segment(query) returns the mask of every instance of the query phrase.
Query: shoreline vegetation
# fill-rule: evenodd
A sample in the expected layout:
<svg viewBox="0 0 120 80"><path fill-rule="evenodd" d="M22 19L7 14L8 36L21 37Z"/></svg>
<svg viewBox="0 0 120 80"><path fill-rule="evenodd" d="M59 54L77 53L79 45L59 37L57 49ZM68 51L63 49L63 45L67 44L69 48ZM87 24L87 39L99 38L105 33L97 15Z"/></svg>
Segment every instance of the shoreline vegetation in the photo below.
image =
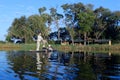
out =
<svg viewBox="0 0 120 80"><path fill-rule="evenodd" d="M76 52L84 52L82 51L91 52L104 52L119 53L120 51L120 44L114 44L110 46L111 45L105 44L97 44L85 45L87 46L76 44L78 45L65 45L55 44L51 44L54 49L59 51L68 52L74 51L74 52L78 51ZM36 50L36 44L35 43L31 44L17 44L9 43L1 44L0 42L0 50L4 50L7 51L12 50L27 51ZM42 48L41 46L40 48Z"/></svg>

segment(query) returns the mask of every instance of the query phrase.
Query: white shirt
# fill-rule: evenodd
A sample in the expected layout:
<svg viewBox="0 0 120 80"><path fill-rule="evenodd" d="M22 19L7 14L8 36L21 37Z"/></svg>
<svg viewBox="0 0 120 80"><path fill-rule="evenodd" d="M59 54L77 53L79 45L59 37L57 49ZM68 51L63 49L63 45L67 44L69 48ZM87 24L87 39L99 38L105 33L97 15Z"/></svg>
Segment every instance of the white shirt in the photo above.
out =
<svg viewBox="0 0 120 80"><path fill-rule="evenodd" d="M38 41L44 40L43 39L41 35L40 35L38 35L37 40Z"/></svg>

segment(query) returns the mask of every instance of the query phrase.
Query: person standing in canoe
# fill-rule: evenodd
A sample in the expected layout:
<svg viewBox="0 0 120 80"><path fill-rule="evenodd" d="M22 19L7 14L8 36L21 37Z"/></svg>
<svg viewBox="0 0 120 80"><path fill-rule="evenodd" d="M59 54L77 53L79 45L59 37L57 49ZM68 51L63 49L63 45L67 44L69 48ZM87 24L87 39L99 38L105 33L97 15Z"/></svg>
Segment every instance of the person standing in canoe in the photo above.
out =
<svg viewBox="0 0 120 80"><path fill-rule="evenodd" d="M39 51L40 46L42 41L43 41L43 36L42 38L41 33L39 33L37 37L37 46L36 50Z"/></svg>

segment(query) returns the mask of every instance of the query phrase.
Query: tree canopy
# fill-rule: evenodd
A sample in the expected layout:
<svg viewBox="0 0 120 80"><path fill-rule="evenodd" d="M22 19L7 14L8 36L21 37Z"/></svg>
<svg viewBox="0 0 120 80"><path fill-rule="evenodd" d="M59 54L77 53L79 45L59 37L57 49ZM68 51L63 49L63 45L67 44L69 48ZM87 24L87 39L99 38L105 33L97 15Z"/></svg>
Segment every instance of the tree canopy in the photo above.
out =
<svg viewBox="0 0 120 80"><path fill-rule="evenodd" d="M83 3L79 2L80 3L66 4L61 5L62 10L63 8L63 13L58 13L58 9L54 8L53 7L49 9L49 12L45 11L48 9L46 7L42 7L38 9L39 14L29 16L27 19L26 16L22 16L19 18L15 18L12 23L8 30L8 34L6 38L7 41L11 41L11 38L22 39L27 43L33 42L33 38L35 38L40 31L45 39L54 39L55 37L59 40L65 40L69 39L73 41L75 40L73 39L77 39L79 38L84 40L85 42L88 38L95 39L110 39L114 41L119 41L120 37L120 11L110 11L109 9L101 7L94 9L92 8L95 7L91 4L84 5ZM57 29L57 31L55 32L51 32L52 25L53 27L54 25ZM60 23L65 26L62 28L59 23ZM65 32L61 32L61 31L65 31ZM64 35L63 37L63 33Z"/></svg>

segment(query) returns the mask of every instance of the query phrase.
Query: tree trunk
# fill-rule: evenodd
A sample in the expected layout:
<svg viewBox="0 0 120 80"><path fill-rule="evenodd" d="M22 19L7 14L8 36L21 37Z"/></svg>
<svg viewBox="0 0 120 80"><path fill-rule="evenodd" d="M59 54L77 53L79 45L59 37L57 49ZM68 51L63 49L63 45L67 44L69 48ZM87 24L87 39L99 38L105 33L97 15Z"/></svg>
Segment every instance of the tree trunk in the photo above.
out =
<svg viewBox="0 0 120 80"><path fill-rule="evenodd" d="M74 39L72 37L72 45L74 45Z"/></svg>
<svg viewBox="0 0 120 80"><path fill-rule="evenodd" d="M84 32L84 44L86 47L86 32Z"/></svg>
<svg viewBox="0 0 120 80"><path fill-rule="evenodd" d="M60 30L58 28L58 40L60 40Z"/></svg>

